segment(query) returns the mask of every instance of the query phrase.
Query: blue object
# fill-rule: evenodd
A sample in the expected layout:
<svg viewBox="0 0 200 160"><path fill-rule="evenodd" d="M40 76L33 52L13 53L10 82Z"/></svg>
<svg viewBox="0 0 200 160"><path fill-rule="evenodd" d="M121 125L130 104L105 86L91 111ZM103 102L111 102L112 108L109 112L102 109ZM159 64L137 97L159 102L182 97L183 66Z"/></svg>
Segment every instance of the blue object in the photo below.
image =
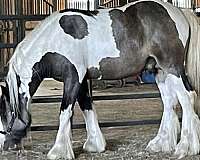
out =
<svg viewBox="0 0 200 160"><path fill-rule="evenodd" d="M142 82L147 83L155 83L155 75L152 71L151 74L149 71L146 71L142 72L141 76Z"/></svg>

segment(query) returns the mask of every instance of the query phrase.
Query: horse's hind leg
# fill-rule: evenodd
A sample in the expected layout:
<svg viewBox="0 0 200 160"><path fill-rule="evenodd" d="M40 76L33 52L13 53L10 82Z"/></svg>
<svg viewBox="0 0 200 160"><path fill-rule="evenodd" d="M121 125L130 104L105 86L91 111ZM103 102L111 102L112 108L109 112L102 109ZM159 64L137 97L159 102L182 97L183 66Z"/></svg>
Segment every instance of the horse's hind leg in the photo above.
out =
<svg viewBox="0 0 200 160"><path fill-rule="evenodd" d="M49 152L47 156L48 159L74 159L74 155L72 147L71 136L71 128L70 117L72 116L72 112L77 96L80 86L80 85L77 79L73 79L72 77L65 79L64 84L64 90L63 97L61 105L61 109L60 113L59 122L60 122L58 132L57 134L55 143L51 150Z"/></svg>
<svg viewBox="0 0 200 160"><path fill-rule="evenodd" d="M194 155L199 153L200 149L200 121L194 110L194 104L196 96L197 96L195 92L185 87L190 82L186 81L183 83L183 79L187 79L187 77L179 78L175 77L177 76L170 75L169 78L169 83L172 83L174 90L176 93L179 101L182 108L182 122L181 137L180 141L176 147L175 154L179 157L177 158L181 158L187 155ZM186 84L184 87L185 82Z"/></svg>
<svg viewBox="0 0 200 160"><path fill-rule="evenodd" d="M82 111L83 111L84 116L86 125L87 135L87 139L85 143L84 144L83 149L88 151L91 152L101 152L105 150L106 143L99 126L96 113L93 107L92 108L91 98L89 95L87 80L88 79L84 79L82 84L81 85L78 96L78 102Z"/></svg>
<svg viewBox="0 0 200 160"><path fill-rule="evenodd" d="M179 133L180 127L179 123L178 118L174 110L174 108L178 102L175 91L174 93L173 90L174 85L169 84L167 79L168 79L167 75L163 74L165 73L161 71L159 71L156 77L156 81L161 94L162 102L163 100L164 110L160 126L157 136L152 140L149 143L147 147L147 150L155 152L163 151L165 152L169 152L175 149L177 142L177 134Z"/></svg>

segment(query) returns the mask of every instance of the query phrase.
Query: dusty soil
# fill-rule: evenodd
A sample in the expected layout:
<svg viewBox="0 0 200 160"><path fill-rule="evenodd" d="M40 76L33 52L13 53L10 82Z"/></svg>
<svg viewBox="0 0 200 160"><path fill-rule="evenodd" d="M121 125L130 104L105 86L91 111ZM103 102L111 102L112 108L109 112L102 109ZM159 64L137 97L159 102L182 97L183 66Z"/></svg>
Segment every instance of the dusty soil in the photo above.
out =
<svg viewBox="0 0 200 160"><path fill-rule="evenodd" d="M102 131L105 136L107 143L106 151L102 153L88 153L83 151L82 147L86 139L86 134L85 129L73 129L73 148L75 153L76 159L81 160L132 160L130 159L138 160L142 160L146 159L151 160L160 160L177 159L172 154L156 153L150 153L145 151L146 144L156 135L159 125L140 125L142 126L121 127L115 128L117 127L102 128ZM162 104L160 98L156 98L152 99L123 100L109 101L95 101L94 103L100 122L109 122L135 120L160 119L162 114ZM0 158L3 160L26 159L30 160L35 159L41 160L46 159L46 155L52 146L54 142L56 134L56 131L48 131L44 132L30 132L27 139L24 142L24 151L20 154L15 151L3 152ZM32 104L31 110L32 110L33 125L58 125L59 103L52 103L50 104ZM129 85L122 88L109 88L102 90L95 90L93 95L101 95L124 94L135 92L154 92L158 90L155 85L143 85L139 86ZM49 81L48 83L43 83L38 91L36 95L57 95L62 93L62 85L59 83L53 83ZM84 123L82 114L77 104L76 103L74 119L74 123ZM199 155L195 156L189 156L182 159L187 160L196 160L200 159ZM176 111L180 112L179 109Z"/></svg>

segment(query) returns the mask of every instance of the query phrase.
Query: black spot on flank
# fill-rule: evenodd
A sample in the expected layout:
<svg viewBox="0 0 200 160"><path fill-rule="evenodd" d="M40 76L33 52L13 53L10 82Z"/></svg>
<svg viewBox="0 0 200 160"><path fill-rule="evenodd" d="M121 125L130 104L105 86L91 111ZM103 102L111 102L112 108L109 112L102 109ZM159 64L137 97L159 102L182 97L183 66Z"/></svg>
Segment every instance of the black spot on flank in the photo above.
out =
<svg viewBox="0 0 200 160"><path fill-rule="evenodd" d="M76 12L81 13L88 16L95 16L100 12L96 10L94 11L85 10L73 9L63 9L65 10L61 10L60 13L69 12Z"/></svg>
<svg viewBox="0 0 200 160"><path fill-rule="evenodd" d="M67 34L71 35L73 38L78 39L82 39L86 36L88 35L88 30L86 21L79 15L73 15L67 16L69 15L65 15L60 18L59 23L61 27L64 31Z"/></svg>

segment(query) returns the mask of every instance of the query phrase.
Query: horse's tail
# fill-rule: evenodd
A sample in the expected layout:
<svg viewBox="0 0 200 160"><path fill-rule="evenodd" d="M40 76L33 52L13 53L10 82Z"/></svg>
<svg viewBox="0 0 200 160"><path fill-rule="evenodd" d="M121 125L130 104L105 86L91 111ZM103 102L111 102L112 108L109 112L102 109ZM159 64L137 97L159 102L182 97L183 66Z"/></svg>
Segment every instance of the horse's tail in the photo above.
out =
<svg viewBox="0 0 200 160"><path fill-rule="evenodd" d="M7 79L6 80L8 84L9 92L10 104L12 108L16 115L19 111L19 100L18 93L19 95L17 81L17 77L13 64L12 66L12 62L9 66L9 70L7 75Z"/></svg>
<svg viewBox="0 0 200 160"><path fill-rule="evenodd" d="M186 61L186 71L190 81L197 94L197 96L195 102L195 110L200 117L200 21L196 15L190 10L185 10L183 11L189 23L190 27L190 38L189 38L187 54Z"/></svg>

